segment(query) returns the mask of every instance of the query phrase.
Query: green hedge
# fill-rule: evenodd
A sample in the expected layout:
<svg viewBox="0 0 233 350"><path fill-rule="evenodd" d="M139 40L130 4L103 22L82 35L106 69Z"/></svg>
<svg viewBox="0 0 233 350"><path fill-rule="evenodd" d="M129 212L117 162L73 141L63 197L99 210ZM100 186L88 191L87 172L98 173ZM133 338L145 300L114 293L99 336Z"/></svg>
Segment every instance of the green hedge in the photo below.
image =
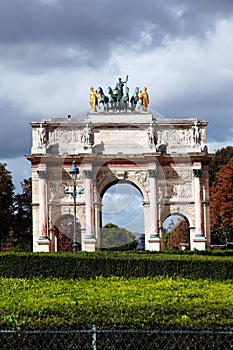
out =
<svg viewBox="0 0 233 350"><path fill-rule="evenodd" d="M178 276L195 279L200 278L210 278L220 280L233 279L233 256L228 252L229 257L219 252L212 253L202 252L190 253L168 254L138 251L140 252L97 252L89 253L85 252L71 253L0 253L0 276L5 277L31 278L36 277L41 277L45 278L49 277L62 278L92 278L98 276L108 277L111 276L121 276L127 278L131 277L162 276Z"/></svg>

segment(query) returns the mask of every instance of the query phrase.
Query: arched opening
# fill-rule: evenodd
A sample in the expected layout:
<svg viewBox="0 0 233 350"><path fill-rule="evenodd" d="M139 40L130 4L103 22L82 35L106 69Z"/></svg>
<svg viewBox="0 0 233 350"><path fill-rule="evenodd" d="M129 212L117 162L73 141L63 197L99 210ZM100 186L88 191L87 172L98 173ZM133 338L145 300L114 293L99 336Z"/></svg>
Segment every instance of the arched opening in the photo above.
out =
<svg viewBox="0 0 233 350"><path fill-rule="evenodd" d="M108 224L112 224L131 232L133 235L128 234L128 240L125 240L120 232L117 240L117 230L115 230L115 240L113 236L112 242L108 248L112 248L131 243L131 242L139 239L145 233L144 224L144 217L143 196L141 192L134 184L129 181L124 180L120 180L109 184L101 195L102 199L101 223L102 229L102 233L104 236L104 232L103 228ZM101 241L101 248L105 248L104 246L106 242L102 236Z"/></svg>
<svg viewBox="0 0 233 350"><path fill-rule="evenodd" d="M163 236L162 239L163 245L163 249L175 249L186 250L190 249L190 237L189 222L187 218L181 214L170 214L164 221L162 227Z"/></svg>
<svg viewBox="0 0 233 350"><path fill-rule="evenodd" d="M73 246L74 225L74 217L71 215L63 215L56 221L55 226L55 234L57 241L57 251L64 252L72 252L73 249L72 244ZM77 218L76 223L76 229L78 245L78 250L81 250L81 226L79 221Z"/></svg>

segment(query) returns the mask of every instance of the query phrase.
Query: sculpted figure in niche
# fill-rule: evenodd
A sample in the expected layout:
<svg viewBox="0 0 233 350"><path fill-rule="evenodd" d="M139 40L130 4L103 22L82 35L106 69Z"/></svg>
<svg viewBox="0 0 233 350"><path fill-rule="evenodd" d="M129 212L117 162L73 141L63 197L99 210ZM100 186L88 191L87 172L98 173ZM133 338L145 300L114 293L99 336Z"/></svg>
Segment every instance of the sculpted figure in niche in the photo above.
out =
<svg viewBox="0 0 233 350"><path fill-rule="evenodd" d="M87 123L86 126L83 131L83 134L82 139L84 143L84 144L89 145L91 145L92 141L93 132L91 128Z"/></svg>
<svg viewBox="0 0 233 350"><path fill-rule="evenodd" d="M193 126L192 125L193 133L193 140L195 144L201 143L200 142L200 130L198 124L198 120L196 119Z"/></svg>
<svg viewBox="0 0 233 350"><path fill-rule="evenodd" d="M96 92L92 86L90 89L90 91L89 102L91 106L92 110L92 112L96 112L97 111L98 97L97 93Z"/></svg>
<svg viewBox="0 0 233 350"><path fill-rule="evenodd" d="M149 102L149 96L147 90L147 89L148 88L144 87L143 91L140 92L140 96L139 97L141 102L142 108L143 111L146 112L148 108Z"/></svg>
<svg viewBox="0 0 233 350"><path fill-rule="evenodd" d="M38 128L39 143L39 147L40 147L44 146L45 142L46 144L47 138L46 128L42 126L42 125L41 123L39 130Z"/></svg>
<svg viewBox="0 0 233 350"><path fill-rule="evenodd" d="M149 126L147 131L149 143L150 147L151 147L155 146L157 139L156 141L156 136L154 127L152 122L150 122L150 126Z"/></svg>

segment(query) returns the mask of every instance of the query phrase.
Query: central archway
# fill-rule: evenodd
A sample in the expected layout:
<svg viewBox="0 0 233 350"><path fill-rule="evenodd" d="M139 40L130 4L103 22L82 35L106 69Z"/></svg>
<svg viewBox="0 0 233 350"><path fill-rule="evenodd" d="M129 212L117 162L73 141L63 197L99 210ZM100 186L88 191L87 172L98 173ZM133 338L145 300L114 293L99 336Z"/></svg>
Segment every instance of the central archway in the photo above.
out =
<svg viewBox="0 0 233 350"><path fill-rule="evenodd" d="M125 229L133 233L136 240L141 235L145 233L144 214L144 209L143 205L144 199L140 189L131 182L126 180L119 180L111 183L107 185L101 195L102 208L101 213L101 224L102 228L107 224L111 223L112 224Z"/></svg>

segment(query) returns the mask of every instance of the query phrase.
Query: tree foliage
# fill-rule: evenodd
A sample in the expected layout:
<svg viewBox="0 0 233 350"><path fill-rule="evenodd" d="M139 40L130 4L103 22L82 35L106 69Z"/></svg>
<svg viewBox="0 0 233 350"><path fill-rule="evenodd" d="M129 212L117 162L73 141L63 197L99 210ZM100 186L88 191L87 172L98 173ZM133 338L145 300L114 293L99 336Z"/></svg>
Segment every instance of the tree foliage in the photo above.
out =
<svg viewBox="0 0 233 350"><path fill-rule="evenodd" d="M7 237L11 231L13 212L14 190L14 185L13 185L11 173L6 169L6 164L4 163L0 163L0 251L2 248L2 244L3 242Z"/></svg>
<svg viewBox="0 0 233 350"><path fill-rule="evenodd" d="M184 220L180 220L182 221L178 222L174 229L173 233L171 235L170 239L170 243L171 247L176 249L180 249L180 243L190 244L189 243L189 230L188 223Z"/></svg>
<svg viewBox="0 0 233 350"><path fill-rule="evenodd" d="M31 205L32 199L32 182L31 178L27 179L24 179L21 184L22 188L22 194L16 194L14 198L14 213L13 228L14 236L17 240L17 245L19 250L29 251L32 244L32 203Z"/></svg>
<svg viewBox="0 0 233 350"><path fill-rule="evenodd" d="M232 240L233 236L233 157L227 163L227 164L220 166L220 170L217 172L216 179L212 188L210 196L210 215L211 229L212 237L215 242L213 243L219 243L218 241Z"/></svg>
<svg viewBox="0 0 233 350"><path fill-rule="evenodd" d="M164 244L165 248L174 249L179 249L181 248L180 244L182 243L187 244L188 247L189 245L189 230L188 223L183 219L181 220L179 220L175 226L173 232L166 232L164 235Z"/></svg>
<svg viewBox="0 0 233 350"><path fill-rule="evenodd" d="M11 174L6 168L7 164L0 164L0 234L1 250L25 250L25 243L28 247L28 237L31 235L32 238L32 219L31 198L32 194L31 187L31 179L25 180L22 182L23 193L21 194L14 195L14 187ZM21 244L21 249L18 248Z"/></svg>
<svg viewBox="0 0 233 350"><path fill-rule="evenodd" d="M122 246L126 245L130 243L135 240L135 235L131 232L125 229L126 228L118 227L118 226L111 223L107 223L102 229L102 247L105 248L110 248Z"/></svg>
<svg viewBox="0 0 233 350"><path fill-rule="evenodd" d="M216 151L210 163L209 168L209 181L210 187L212 187L216 180L216 178L217 174L220 169L220 166L227 164L230 158L233 158L233 148L232 146L228 146L226 147Z"/></svg>

